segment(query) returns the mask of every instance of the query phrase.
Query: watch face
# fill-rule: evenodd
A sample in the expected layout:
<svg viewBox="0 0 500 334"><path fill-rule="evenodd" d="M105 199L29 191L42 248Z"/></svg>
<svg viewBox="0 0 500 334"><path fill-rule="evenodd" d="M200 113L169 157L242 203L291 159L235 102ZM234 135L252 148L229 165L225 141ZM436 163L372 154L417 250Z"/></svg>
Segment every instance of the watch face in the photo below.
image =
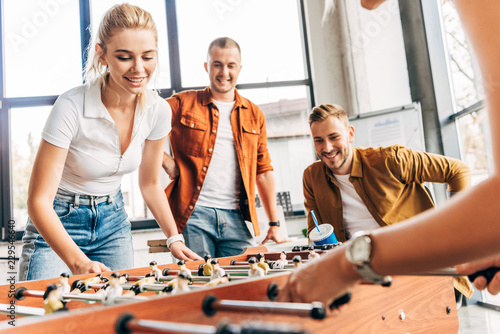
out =
<svg viewBox="0 0 500 334"><path fill-rule="evenodd" d="M370 238L367 236L362 236L353 240L351 247L350 254L353 262L361 264L361 263L369 261L371 252L371 247Z"/></svg>

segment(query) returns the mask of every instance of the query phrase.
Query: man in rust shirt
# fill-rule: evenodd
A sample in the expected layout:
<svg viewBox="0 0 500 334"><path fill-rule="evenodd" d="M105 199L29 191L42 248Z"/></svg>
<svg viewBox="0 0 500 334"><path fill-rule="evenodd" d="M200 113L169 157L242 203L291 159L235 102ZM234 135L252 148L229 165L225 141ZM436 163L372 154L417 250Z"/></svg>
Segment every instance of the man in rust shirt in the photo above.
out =
<svg viewBox="0 0 500 334"><path fill-rule="evenodd" d="M164 155L163 167L173 180L167 187L165 191L179 230L182 234L188 247L201 256L209 254L213 257L222 257L240 254L248 247L254 245L252 233L257 237L260 233L255 204L255 187L257 186L270 226L264 242L271 240L279 242L279 222L277 217L275 187L270 157L268 152L264 114L256 105L239 95L235 87L241 68L241 55L239 45L232 39L224 37L213 40L209 47L205 67L210 79L210 86L203 90L181 92L167 99L172 109L172 129L170 135L170 142L174 159L168 155ZM245 220L252 221L253 233L248 230ZM170 242L183 241L179 239Z"/></svg>
<svg viewBox="0 0 500 334"><path fill-rule="evenodd" d="M308 118L317 156L322 159L308 166L303 175L303 187L305 199L305 205L308 215L308 233L316 226L310 213L313 209L319 223L333 225L335 235L339 241L344 241L359 231L366 231L400 222L433 207L433 201L424 187L423 182L447 183L450 194L466 189L470 186L471 171L466 164L458 160L440 155L414 151L400 145L372 148L363 148L351 147L354 137L354 128L349 125L348 116L340 106L331 104L314 107Z"/></svg>

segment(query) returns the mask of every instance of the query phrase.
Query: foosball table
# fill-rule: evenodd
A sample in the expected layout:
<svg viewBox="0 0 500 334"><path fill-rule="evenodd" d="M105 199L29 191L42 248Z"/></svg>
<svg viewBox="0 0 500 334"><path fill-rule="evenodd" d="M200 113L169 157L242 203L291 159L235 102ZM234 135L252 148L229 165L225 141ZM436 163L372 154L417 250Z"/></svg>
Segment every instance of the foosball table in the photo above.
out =
<svg viewBox="0 0 500 334"><path fill-rule="evenodd" d="M210 285L210 279L202 275L205 261L194 261L185 263L191 282L188 292L172 293L171 283L183 277L173 264L156 266L162 273L161 277L145 277L151 272L148 267L127 270L129 282L122 285L124 294L116 297L112 303L105 303L104 294L99 293L113 272L105 272L97 280L94 274L70 276L73 292L62 294L66 310L43 315L43 297L48 285L58 283L58 279L32 281L0 286L0 304L4 319L0 324L1 333L239 333L451 333L458 333L458 320L452 278L444 276L393 276L391 285L387 287L365 283L358 284L352 288L350 302L339 312L327 312L322 303L280 303L275 301L280 285L284 284L293 270L292 259L298 255L306 259L309 252L302 250L287 252L288 265L283 269L272 269L263 277L248 278L249 260L262 252L270 265L281 257L279 252L271 252L262 246L250 248L242 255L217 259L218 266L228 274L230 282Z"/></svg>

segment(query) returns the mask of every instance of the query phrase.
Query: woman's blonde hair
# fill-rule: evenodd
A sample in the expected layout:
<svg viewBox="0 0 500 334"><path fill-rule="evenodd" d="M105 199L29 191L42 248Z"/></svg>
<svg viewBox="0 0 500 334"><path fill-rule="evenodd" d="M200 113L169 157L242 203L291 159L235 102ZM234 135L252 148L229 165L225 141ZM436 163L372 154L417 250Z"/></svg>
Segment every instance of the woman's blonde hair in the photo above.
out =
<svg viewBox="0 0 500 334"><path fill-rule="evenodd" d="M106 66L102 65L99 59L101 55L95 51L94 44L99 44L104 52L106 52L106 47L109 43L111 39L116 33L126 29L148 30L153 32L156 44L158 44L158 35L156 26L149 12L146 11L139 7L124 3L112 7L105 13L95 36L95 40L89 44L87 49L88 55L84 75L84 84L92 84L100 80L101 88L104 88L108 76ZM158 70L158 62L157 64L157 72Z"/></svg>

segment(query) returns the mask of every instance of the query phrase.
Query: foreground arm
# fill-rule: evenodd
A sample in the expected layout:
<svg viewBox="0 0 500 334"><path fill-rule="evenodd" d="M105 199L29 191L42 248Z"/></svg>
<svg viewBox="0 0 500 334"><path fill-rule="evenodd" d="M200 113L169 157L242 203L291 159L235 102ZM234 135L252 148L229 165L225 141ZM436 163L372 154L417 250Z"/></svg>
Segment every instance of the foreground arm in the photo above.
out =
<svg viewBox="0 0 500 334"><path fill-rule="evenodd" d="M168 237L179 234L166 196L160 182L160 177L163 155L163 148L165 143L166 137L159 140L146 140L143 151L142 161L139 170L139 185L144 199L163 232ZM171 250L174 257L185 260L202 260L202 258L188 248L181 242L174 242L171 246Z"/></svg>
<svg viewBox="0 0 500 334"><path fill-rule="evenodd" d="M256 183L261 200L265 211L269 221L274 222L278 221L277 208L274 177L272 170L264 173L257 175L256 179ZM279 227L275 226L271 226L268 230L266 238L262 242L261 244L265 244L269 240L275 241L277 243L281 243L289 241L289 239L282 239L279 235Z"/></svg>
<svg viewBox="0 0 500 334"><path fill-rule="evenodd" d="M109 270L104 264L89 259L76 244L65 229L53 208L53 202L62 174L68 150L54 146L42 139L38 151L34 164L29 186L28 203L28 211L30 218L41 235L44 239L57 254L66 264L74 275L78 274L93 273Z"/></svg>
<svg viewBox="0 0 500 334"><path fill-rule="evenodd" d="M497 58L500 51L500 35L491 33L500 30L500 23L495 17L500 11L500 2L488 0L471 1L467 0L456 0L456 5L477 55L483 75L488 104L494 162L493 174L489 179L470 190L458 194L438 209L428 211L409 220L404 224L397 224L372 232L373 247L372 266L375 271L382 275L415 273L421 271L442 268L500 253L500 231L498 219L500 212L497 202L500 195L500 102L499 86L500 78L500 69ZM306 275L303 270L295 272L280 293L280 300L294 300L307 301L318 300L328 303L340 296L352 285L358 281L359 277L345 258L345 247L339 247L307 268L312 272Z"/></svg>

